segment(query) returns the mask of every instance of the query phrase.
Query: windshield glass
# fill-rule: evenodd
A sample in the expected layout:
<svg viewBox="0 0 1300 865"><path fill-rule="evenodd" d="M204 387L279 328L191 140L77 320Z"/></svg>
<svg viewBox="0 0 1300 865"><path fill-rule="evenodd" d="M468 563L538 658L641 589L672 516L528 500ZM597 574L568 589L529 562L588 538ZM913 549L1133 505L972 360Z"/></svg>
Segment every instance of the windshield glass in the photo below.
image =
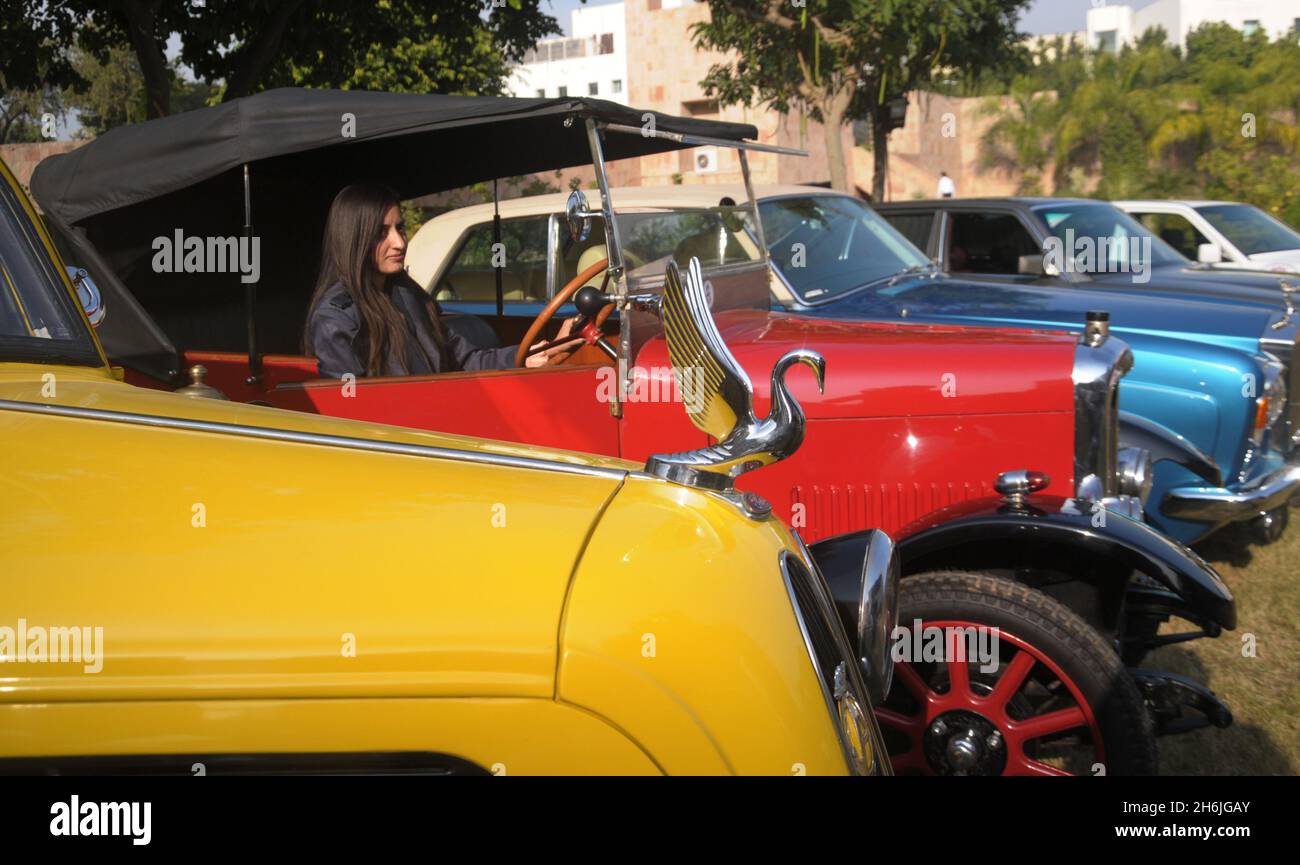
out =
<svg viewBox="0 0 1300 865"><path fill-rule="evenodd" d="M848 197L812 195L771 199L761 203L759 208L771 260L794 291L806 302L819 302L908 269L919 269L930 265L929 259L863 202Z"/></svg>
<svg viewBox="0 0 1300 865"><path fill-rule="evenodd" d="M1300 233L1253 206L1236 204L1201 206L1195 209L1243 253L1249 255L1287 250L1300 249Z"/></svg>
<svg viewBox="0 0 1300 865"><path fill-rule="evenodd" d="M698 257L704 269L756 261L762 257L754 240L748 205L731 205L705 208L644 211L616 211L616 217L626 269L635 276L662 274L670 257L683 266L693 257Z"/></svg>
<svg viewBox="0 0 1300 865"><path fill-rule="evenodd" d="M53 361L99 364L100 360L80 313L75 307L38 234L11 188L0 180L0 284L0 360Z"/></svg>
<svg viewBox="0 0 1300 865"><path fill-rule="evenodd" d="M1036 208L1033 212L1053 236L1059 239L1067 253L1076 255L1072 271L1086 273L1105 273L1124 272L1152 265L1186 264L1187 259L1129 215L1110 204L1089 203L1069 205L1052 205ZM1078 254L1085 240L1087 244L1087 255Z"/></svg>

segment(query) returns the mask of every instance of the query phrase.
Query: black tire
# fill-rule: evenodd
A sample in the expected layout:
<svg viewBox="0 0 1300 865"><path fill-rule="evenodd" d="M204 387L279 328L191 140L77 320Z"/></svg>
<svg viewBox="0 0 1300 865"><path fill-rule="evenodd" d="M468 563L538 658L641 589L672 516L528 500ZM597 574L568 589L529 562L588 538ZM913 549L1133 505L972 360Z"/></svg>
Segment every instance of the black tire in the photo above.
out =
<svg viewBox="0 0 1300 865"><path fill-rule="evenodd" d="M956 621L999 629L998 650L1011 660L1024 652L1027 668L1022 685L1003 704L1012 723L999 726L999 717L992 710L970 721L972 712L943 714L946 723L916 722L928 712L916 697L918 682L942 700L952 699L949 671L957 668L944 662L911 664L910 685L901 685L898 674L880 715L897 766L923 772L950 773L955 767L946 758L976 759L952 750L954 734L982 749L974 773L996 774L1024 765L1014 762L1022 752L1032 765L1083 774L1101 774L1087 755L1097 755L1094 729L1100 733L1105 775L1155 775L1157 762L1153 725L1139 692L1114 649L1076 613L1042 593L1011 580L980 573L939 571L904 578L900 587L898 623L910 629L917 618L923 622ZM1091 723L1010 746L1015 724L1061 709L1091 716ZM1007 660L985 674L974 661L965 666L970 676L970 693L988 697L1012 661ZM1005 741L989 733L994 730L1009 730ZM1001 765L997 761L997 743L1003 744ZM980 700L971 700L971 706L979 710ZM1065 677L1056 675L1054 664Z"/></svg>

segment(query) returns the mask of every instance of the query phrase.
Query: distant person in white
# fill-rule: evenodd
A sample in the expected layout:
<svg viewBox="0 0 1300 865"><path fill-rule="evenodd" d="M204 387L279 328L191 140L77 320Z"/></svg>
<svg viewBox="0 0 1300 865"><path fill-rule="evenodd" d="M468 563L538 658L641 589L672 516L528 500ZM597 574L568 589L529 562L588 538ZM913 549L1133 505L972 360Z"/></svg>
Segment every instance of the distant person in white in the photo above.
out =
<svg viewBox="0 0 1300 865"><path fill-rule="evenodd" d="M941 172L941 176L938 182L938 196L944 198L953 198L955 195L955 185L952 179L945 172Z"/></svg>

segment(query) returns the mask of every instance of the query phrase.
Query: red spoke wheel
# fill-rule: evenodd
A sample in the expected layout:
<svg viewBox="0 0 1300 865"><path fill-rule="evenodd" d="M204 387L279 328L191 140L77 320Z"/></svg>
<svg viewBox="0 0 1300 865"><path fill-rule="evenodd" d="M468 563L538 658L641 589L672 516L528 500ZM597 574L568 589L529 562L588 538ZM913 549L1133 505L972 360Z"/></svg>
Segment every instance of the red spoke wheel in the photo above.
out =
<svg viewBox="0 0 1300 865"><path fill-rule="evenodd" d="M898 622L909 633L895 644L895 684L877 714L897 774L970 775L1154 774L1156 767L1154 732L1142 699L1119 657L1095 629L1061 603L1023 584L986 574L946 571L908 577L901 583Z"/></svg>

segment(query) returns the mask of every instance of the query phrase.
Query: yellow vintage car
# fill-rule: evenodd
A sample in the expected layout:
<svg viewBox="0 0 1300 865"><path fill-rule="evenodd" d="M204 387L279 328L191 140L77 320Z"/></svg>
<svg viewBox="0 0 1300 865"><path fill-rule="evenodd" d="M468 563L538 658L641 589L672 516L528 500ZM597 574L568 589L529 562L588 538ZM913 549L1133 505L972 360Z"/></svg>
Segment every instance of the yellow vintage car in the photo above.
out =
<svg viewBox="0 0 1300 865"><path fill-rule="evenodd" d="M0 191L0 440L5 466L0 483L0 772L65 774L341 772L456 774L889 774L862 667L889 661L854 651L826 578L802 544L753 497L688 484L624 461L324 417L136 388L110 367L40 219L5 166ZM891 613L893 546L879 533L864 542L862 561L836 578L859 586L858 639L880 633Z"/></svg>

